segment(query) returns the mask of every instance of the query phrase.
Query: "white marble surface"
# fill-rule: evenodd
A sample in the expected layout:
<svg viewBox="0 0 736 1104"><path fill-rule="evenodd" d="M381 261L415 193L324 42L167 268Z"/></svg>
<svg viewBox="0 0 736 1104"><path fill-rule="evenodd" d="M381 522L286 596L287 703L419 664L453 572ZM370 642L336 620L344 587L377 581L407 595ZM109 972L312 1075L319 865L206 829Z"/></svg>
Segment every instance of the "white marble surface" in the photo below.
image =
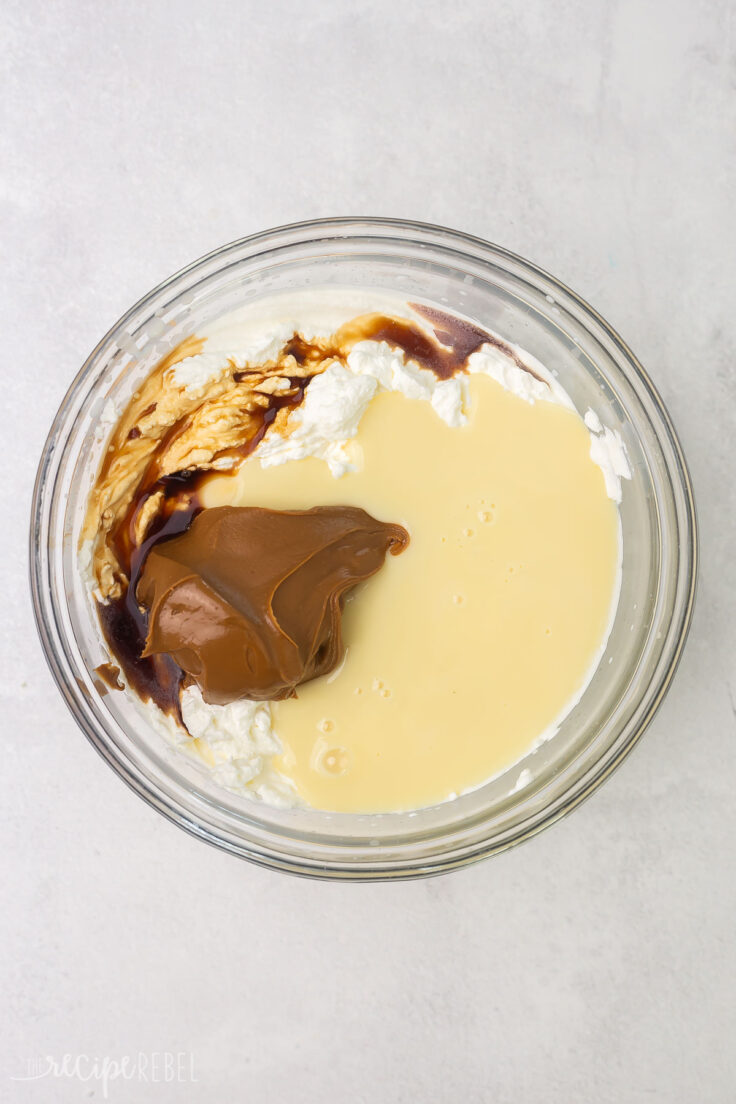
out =
<svg viewBox="0 0 736 1104"><path fill-rule="evenodd" d="M736 725L734 517L735 349L736 30L731 0L583 0L496 2L287 0L162 3L6 0L2 37L3 383L2 573L5 905L0 923L4 1007L0 1099L22 1102L104 1099L102 1083L75 1079L15 1081L37 1057L182 1052L192 1055L196 1083L111 1082L112 1102L296 1101L701 1104L735 1099ZM372 886L313 884L252 868L202 845L164 821L124 787L78 733L46 671L32 622L26 580L26 529L34 467L54 411L78 366L109 325L139 296L181 265L225 241L288 220L350 212L405 216L452 225L502 243L553 271L611 319L641 357L669 405L691 463L702 529L702 575L694 628L675 685L647 737L615 777L570 819L509 855L431 882Z"/></svg>

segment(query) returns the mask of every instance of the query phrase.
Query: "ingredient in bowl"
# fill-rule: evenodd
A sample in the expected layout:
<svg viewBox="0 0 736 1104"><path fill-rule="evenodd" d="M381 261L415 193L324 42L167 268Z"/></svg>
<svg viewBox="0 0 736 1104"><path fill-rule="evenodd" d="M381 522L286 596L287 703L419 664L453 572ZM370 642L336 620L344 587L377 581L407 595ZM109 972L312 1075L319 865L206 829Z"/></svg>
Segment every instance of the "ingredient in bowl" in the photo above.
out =
<svg viewBox="0 0 736 1104"><path fill-rule="evenodd" d="M84 550L105 639L128 689L148 705L150 719L227 788L266 800L355 813L411 809L451 798L509 768L553 732L582 695L603 653L617 600L621 555L618 503L628 467L622 442L589 411L585 423L557 379L530 355L474 323L429 306L396 302L396 310L341 311L334 292L312 292L290 304L263 301L222 319L169 354L140 384L116 423L88 505Z"/></svg>
<svg viewBox="0 0 736 1104"><path fill-rule="evenodd" d="M405 528L376 521L362 509L338 506L289 511L227 506L202 511L182 535L158 544L148 556L137 589L137 601L148 610L148 633L143 657L166 652L197 683L206 702L222 705L243 697L255 700L277 700L294 696L297 685L330 673L343 657L341 622L344 599L352 587L379 571L387 551L395 555L405 548L409 539Z"/></svg>

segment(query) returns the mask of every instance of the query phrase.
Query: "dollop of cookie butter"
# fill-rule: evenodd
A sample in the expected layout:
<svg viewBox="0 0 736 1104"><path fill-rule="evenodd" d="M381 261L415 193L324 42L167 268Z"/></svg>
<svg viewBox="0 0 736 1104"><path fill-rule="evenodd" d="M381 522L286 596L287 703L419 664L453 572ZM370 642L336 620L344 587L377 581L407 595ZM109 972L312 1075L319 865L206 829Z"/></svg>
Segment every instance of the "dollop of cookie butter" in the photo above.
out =
<svg viewBox="0 0 736 1104"><path fill-rule="evenodd" d="M275 700L293 696L298 685L334 670L344 655L340 620L347 592L382 568L386 553L398 554L408 545L409 535L401 525L380 522L358 507L316 507L310 510L278 511L257 507L223 507L202 510L183 534L155 545L148 555L136 589L136 600L148 609L148 630L143 657L167 653L200 688L206 702L221 705L243 697L258 700Z"/></svg>

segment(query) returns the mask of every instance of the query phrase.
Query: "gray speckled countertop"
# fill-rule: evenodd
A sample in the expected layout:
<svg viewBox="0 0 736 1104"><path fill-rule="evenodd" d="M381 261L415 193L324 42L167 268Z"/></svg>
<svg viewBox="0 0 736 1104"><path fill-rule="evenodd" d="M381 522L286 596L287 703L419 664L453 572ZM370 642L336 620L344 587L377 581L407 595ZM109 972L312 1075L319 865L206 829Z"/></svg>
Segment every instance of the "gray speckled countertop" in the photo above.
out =
<svg viewBox="0 0 736 1104"><path fill-rule="evenodd" d="M214 0L210 4L7 0L2 52L3 367L2 680L5 905L0 923L4 1004L0 1099L21 1102L104 1100L104 1086L81 1061L74 1077L42 1076L41 1057L147 1055L150 1072L107 1085L110 1101L207 1103L214 1100L356 1102L487 1102L517 1104L718 1104L736 1099L736 945L736 671L734 287L736 283L736 21L730 0L511 2ZM298 218L350 213L404 216L451 225L501 243L547 268L593 303L635 349L667 402L691 465L700 515L703 571L692 634L672 690L641 746L599 793L564 822L515 852L432 882L370 886L313 884L248 867L186 836L134 797L90 748L68 715L45 667L29 611L25 545L30 493L40 447L67 385L99 337L134 300L187 261L235 237ZM165 1053L185 1054L183 1067L167 1082Z"/></svg>

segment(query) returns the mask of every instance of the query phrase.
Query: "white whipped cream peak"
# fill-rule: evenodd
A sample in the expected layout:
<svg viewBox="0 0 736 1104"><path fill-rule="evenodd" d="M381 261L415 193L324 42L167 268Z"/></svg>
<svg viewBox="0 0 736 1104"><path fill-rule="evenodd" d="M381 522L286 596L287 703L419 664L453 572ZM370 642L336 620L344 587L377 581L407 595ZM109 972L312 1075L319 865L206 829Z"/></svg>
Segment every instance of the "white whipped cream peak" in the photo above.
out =
<svg viewBox="0 0 736 1104"><path fill-rule="evenodd" d="M584 423L589 430L594 433L600 433L602 430L602 424L596 412L589 408L588 408L584 416Z"/></svg>
<svg viewBox="0 0 736 1104"><path fill-rule="evenodd" d="M300 803L296 793L287 779L273 768L271 760L283 750L279 740L272 730L271 703L242 699L221 706L206 704L198 687L190 686L183 691L181 697L182 716L188 732L200 742L199 752L217 782L231 791L247 793L272 805L291 807Z"/></svg>
<svg viewBox="0 0 736 1104"><path fill-rule="evenodd" d="M527 787L532 782L532 773L527 767L521 770L513 787L510 793L516 793Z"/></svg>
<svg viewBox="0 0 736 1104"><path fill-rule="evenodd" d="M596 433L591 431L590 457L596 463L604 474L607 495L619 505L622 499L622 479L631 479L631 471L624 444L618 432L602 426L602 432Z"/></svg>
<svg viewBox="0 0 736 1104"><path fill-rule="evenodd" d="M132 695L138 707L150 725L173 749L197 769L203 771L220 786L234 793L244 795L274 807L291 808L303 804L290 781L273 767L273 758L282 752L282 746L272 727L272 713L270 702L256 702L243 699L221 706L205 703L198 687L190 686L181 693L181 708L185 729L151 701L144 702Z"/></svg>
<svg viewBox="0 0 736 1104"><path fill-rule="evenodd" d="M517 347L504 342L509 352L488 343L468 358L468 373L473 374L484 374L493 379L508 391L527 402L543 401L555 403L571 409L575 409L571 399L549 370L531 355ZM516 363L516 357L532 371L527 371Z"/></svg>
<svg viewBox="0 0 736 1104"><path fill-rule="evenodd" d="M166 379L178 387L182 387L188 392L196 392L203 391L206 387L220 379L230 367L232 359L240 368L245 362L241 354L232 354L208 351L188 357L178 362L169 369L166 374Z"/></svg>
<svg viewBox="0 0 736 1104"><path fill-rule="evenodd" d="M289 435L283 436L275 432L267 433L254 454L265 468L293 460L314 457L324 460L336 478L352 467L345 444L357 434L360 421L377 388L377 381L369 375L356 375L338 361L334 361L319 375L310 382L303 401L289 417Z"/></svg>

